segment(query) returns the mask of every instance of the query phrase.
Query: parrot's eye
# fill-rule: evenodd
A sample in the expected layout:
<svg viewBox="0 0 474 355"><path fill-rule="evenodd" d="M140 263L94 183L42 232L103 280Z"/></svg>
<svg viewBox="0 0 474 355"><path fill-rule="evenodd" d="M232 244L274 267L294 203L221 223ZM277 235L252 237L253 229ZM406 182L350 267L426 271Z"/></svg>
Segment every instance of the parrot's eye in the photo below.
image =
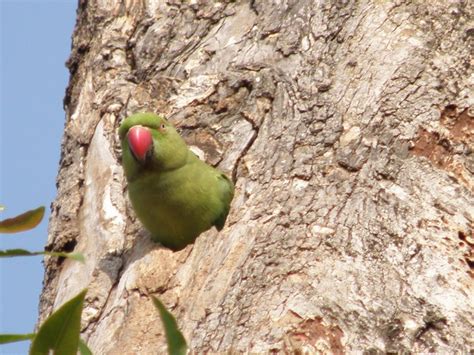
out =
<svg viewBox="0 0 474 355"><path fill-rule="evenodd" d="M161 125L160 123L159 130L162 132L166 131L166 126L163 122Z"/></svg>

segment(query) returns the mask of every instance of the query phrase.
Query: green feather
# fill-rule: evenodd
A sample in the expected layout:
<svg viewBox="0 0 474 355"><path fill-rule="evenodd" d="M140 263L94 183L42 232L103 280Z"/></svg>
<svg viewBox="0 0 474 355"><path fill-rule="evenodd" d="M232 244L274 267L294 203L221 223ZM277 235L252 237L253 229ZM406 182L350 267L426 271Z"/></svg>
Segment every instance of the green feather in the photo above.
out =
<svg viewBox="0 0 474 355"><path fill-rule="evenodd" d="M123 122L119 130L122 146L122 162L128 182L129 196L136 214L141 222L150 232L154 240L173 250L179 250L192 242L203 232L214 226L219 230L223 229L234 193L234 186L228 177L218 170L201 161L189 148L172 125L164 118L151 113L139 113L126 118ZM127 136L129 129L136 125L146 127L150 130L153 140L153 150L144 162L137 161L129 148Z"/></svg>

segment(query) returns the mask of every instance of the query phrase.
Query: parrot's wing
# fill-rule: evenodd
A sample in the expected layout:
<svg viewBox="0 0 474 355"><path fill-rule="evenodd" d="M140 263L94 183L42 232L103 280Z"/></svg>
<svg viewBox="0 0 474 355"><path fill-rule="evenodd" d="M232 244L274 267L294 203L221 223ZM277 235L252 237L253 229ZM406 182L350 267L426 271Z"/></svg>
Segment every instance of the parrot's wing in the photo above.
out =
<svg viewBox="0 0 474 355"><path fill-rule="evenodd" d="M234 185L226 175L221 172L218 176L218 182L220 190L223 206L222 210L220 214L214 223L214 224L218 231L222 230L224 226L230 209L230 205L234 195Z"/></svg>

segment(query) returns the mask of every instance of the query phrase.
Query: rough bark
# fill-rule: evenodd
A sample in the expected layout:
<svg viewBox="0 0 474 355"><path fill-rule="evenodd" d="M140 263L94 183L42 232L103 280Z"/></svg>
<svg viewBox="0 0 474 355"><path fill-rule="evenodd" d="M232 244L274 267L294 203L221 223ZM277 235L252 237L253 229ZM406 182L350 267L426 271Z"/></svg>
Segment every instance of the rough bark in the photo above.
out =
<svg viewBox="0 0 474 355"><path fill-rule="evenodd" d="M130 1L82 0L79 5L71 56L68 62L71 77L65 100L66 121L58 181L58 196L53 205L47 249L83 252L87 263L47 259L44 289L40 306L41 318L85 287L89 288L83 319L83 337L97 354L149 354L165 350L162 327L148 295L158 295L176 316L193 351L291 351L302 349L337 353L359 351L467 352L473 348L473 188L474 184L473 121L473 3L464 1L228 1ZM117 130L122 118L141 109L165 114L179 127L190 144L199 147L206 160L232 175L237 187L227 227L220 233L210 230L181 252L173 252L153 243L134 216L127 197Z"/></svg>

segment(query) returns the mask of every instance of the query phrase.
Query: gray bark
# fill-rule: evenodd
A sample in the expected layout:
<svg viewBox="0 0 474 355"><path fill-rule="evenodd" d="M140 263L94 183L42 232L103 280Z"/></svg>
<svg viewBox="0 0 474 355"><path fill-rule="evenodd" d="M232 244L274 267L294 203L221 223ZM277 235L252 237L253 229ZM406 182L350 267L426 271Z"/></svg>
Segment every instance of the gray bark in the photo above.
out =
<svg viewBox="0 0 474 355"><path fill-rule="evenodd" d="M53 206L47 249L82 252L88 261L84 264L47 258L44 288L40 306L40 319L85 287L89 288L83 316L83 337L97 354L145 354L165 351L162 326L148 295L158 295L176 316L192 350L199 352L292 352L296 350L318 352L468 352L474 348L473 251L474 124L473 119L473 3L464 1L234 1L90 1L80 1L69 66L71 77L65 100L66 120L58 182L58 194ZM234 177L236 193L225 229L219 234L214 229L200 236L194 245L176 253L154 244L136 219L128 201L117 129L124 116L143 110L164 114L179 127L187 141L201 150L206 160Z"/></svg>

